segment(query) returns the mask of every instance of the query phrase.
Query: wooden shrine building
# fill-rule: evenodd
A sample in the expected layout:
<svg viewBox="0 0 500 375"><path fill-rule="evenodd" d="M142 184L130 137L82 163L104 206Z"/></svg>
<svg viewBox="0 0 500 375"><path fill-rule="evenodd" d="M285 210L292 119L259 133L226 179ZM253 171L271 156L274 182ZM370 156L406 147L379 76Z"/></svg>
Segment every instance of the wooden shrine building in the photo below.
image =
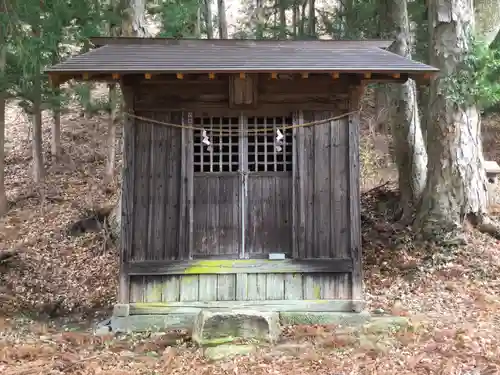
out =
<svg viewBox="0 0 500 375"><path fill-rule="evenodd" d="M418 81L428 80L438 69L399 56L386 50L391 42L369 41L177 40L158 38L94 38L95 49L51 67L48 71L54 84L76 79L120 83L126 106L123 148L121 254L119 306L126 306L125 314L153 314L195 312L204 307L223 308L247 307L280 311L360 311L363 307L360 219L359 102L365 86L371 82L405 82L409 77Z"/></svg>

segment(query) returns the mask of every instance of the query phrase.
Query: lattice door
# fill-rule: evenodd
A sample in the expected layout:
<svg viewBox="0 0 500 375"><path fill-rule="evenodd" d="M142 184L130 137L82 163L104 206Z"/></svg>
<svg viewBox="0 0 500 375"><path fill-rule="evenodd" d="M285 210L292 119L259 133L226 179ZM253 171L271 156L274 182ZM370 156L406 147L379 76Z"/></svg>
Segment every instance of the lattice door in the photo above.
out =
<svg viewBox="0 0 500 375"><path fill-rule="evenodd" d="M194 118L194 125L203 128L195 131L193 155L194 167L194 256L211 256L220 255L243 258L264 256L271 252L291 254L292 200L292 129L284 129L284 125L293 123L290 117L244 117L238 118ZM278 134L284 135L279 141L276 139Z"/></svg>
<svg viewBox="0 0 500 375"><path fill-rule="evenodd" d="M245 250L251 257L259 255L264 256L269 253L284 253L291 256L292 248L292 180L293 134L292 130L285 127L293 122L291 117L252 117L247 120L249 132L247 147L248 171L247 206L245 232ZM253 129L267 129L266 133L260 132L252 133Z"/></svg>
<svg viewBox="0 0 500 375"><path fill-rule="evenodd" d="M242 250L241 229L242 206L241 181L240 171L241 167L241 152L240 121L239 117L200 117L194 119L194 125L204 129L195 130L194 134L193 165L194 170L193 229L193 246L194 256L201 257L223 255L237 258Z"/></svg>

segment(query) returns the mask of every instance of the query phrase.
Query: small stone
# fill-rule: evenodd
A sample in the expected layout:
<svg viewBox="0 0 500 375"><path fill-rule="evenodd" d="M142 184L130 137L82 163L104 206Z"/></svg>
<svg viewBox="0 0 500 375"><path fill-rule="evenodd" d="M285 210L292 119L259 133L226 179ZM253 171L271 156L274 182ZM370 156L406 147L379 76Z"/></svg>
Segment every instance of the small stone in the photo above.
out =
<svg viewBox="0 0 500 375"><path fill-rule="evenodd" d="M207 359L214 360L219 360L233 357L239 355L247 355L255 352L257 348L253 345L239 345L225 344L223 345L208 347L204 349L204 355Z"/></svg>

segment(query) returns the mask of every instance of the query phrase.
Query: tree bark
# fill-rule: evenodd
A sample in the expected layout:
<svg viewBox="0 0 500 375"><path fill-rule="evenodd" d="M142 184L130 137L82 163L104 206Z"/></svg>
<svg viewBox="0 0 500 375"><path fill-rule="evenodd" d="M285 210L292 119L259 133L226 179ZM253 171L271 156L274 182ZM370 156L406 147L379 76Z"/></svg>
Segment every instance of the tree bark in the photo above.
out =
<svg viewBox="0 0 500 375"><path fill-rule="evenodd" d="M41 68L38 55L35 59L35 65L33 83L33 95L32 120L32 124L33 128L32 135L33 177L36 184L42 181L45 173L44 168L42 140L42 105ZM33 26L33 34L36 39L40 39L40 29L39 25Z"/></svg>
<svg viewBox="0 0 500 375"><path fill-rule="evenodd" d="M224 0L217 0L218 10L218 18L219 38L222 39L228 39L228 29L226 13L225 2Z"/></svg>
<svg viewBox="0 0 500 375"><path fill-rule="evenodd" d="M400 206L404 221L413 217L414 205L419 199L425 187L427 172L427 154L421 127L417 99L417 91L415 81L409 79L405 84L393 84L389 85L390 109L390 127L393 137L394 158L396 162L398 171L398 183L400 191ZM410 32L406 0L392 0L389 4L389 27L395 40L389 49L393 52L411 59Z"/></svg>
<svg viewBox="0 0 500 375"><path fill-rule="evenodd" d="M115 167L116 145L116 126L117 110L118 96L117 91L116 84L109 84L109 93L110 113L108 126L107 143L107 156L105 170L105 177L104 181L106 184L112 182L114 178Z"/></svg>
<svg viewBox="0 0 500 375"><path fill-rule="evenodd" d="M474 14L472 0L442 0L437 2L429 2L429 24L431 28L430 63L441 70L438 77L432 81L430 91L430 113L427 142L429 162L428 178L416 219L415 224L424 234L441 237L444 233L459 231L465 219L471 217L480 222L487 213L487 186L480 133L480 115L476 105L455 103L448 99L443 93L447 89L445 77L454 76L459 68L462 56L470 50L470 35L474 26Z"/></svg>
<svg viewBox="0 0 500 375"><path fill-rule="evenodd" d="M309 7L308 26L308 35L312 37L316 35L316 31L315 4L315 0L309 0Z"/></svg>
<svg viewBox="0 0 500 375"><path fill-rule="evenodd" d="M489 45L493 42L500 31L500 0L474 0L475 24L475 30L477 34L481 36L484 42Z"/></svg>
<svg viewBox="0 0 500 375"><path fill-rule="evenodd" d="M58 102L55 108L53 108L53 119L51 133L51 152L52 156L56 158L56 160L60 157L61 151L61 143L60 139L61 135L61 115L60 106ZM57 90L58 95L59 93L60 89L58 85Z"/></svg>
<svg viewBox="0 0 500 375"><path fill-rule="evenodd" d="M211 4L211 0L204 0L204 16L207 35L208 40L209 39L213 39L213 30L212 17Z"/></svg>
<svg viewBox="0 0 500 375"><path fill-rule="evenodd" d="M5 186L5 182L4 178L5 174L5 131L6 125L5 121L6 105L6 98L7 94L6 87L5 71L6 67L6 35L3 34L3 28L0 27L0 216L3 216L7 211L8 207ZM4 0L0 0L0 14L3 14L7 13L6 7L6 3Z"/></svg>
<svg viewBox="0 0 500 375"><path fill-rule="evenodd" d="M279 0L279 39L283 39L282 40L286 39L287 35L286 30L287 30L286 15L286 4L287 6L286 0Z"/></svg>

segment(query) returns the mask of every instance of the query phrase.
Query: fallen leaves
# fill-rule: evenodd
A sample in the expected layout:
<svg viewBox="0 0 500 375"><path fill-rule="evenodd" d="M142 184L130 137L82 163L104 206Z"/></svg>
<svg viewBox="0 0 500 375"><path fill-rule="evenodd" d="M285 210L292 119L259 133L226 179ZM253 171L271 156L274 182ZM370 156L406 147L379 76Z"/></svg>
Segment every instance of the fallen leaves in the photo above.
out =
<svg viewBox="0 0 500 375"><path fill-rule="evenodd" d="M356 332L333 325L305 325L284 327L282 341L274 347L263 347L253 354L213 363L203 358L201 351L191 345L185 333L167 332L160 336L123 338L95 337L88 332L88 324L80 321L77 330L70 329L66 318L57 320L57 325L23 319L0 319L0 371L1 375L68 374L140 375L145 374L199 375L340 374L495 374L500 373L500 281L500 248L497 241L471 231L467 235L468 245L442 256L436 256L436 249L424 248L414 241L411 231L391 219L398 197L394 187L388 184L363 196L363 229L366 296L370 310L410 318L410 326L383 332ZM112 204L115 198L114 191L103 187L102 180L105 151L105 119L97 117L89 121L69 113L62 118L64 155L60 163L52 163L50 155L45 155L48 177L44 186L33 186L28 172L31 156L25 123L18 118L8 120L7 186L11 207L9 213L0 223L0 248L13 254L5 264L0 264L0 310L11 315L30 312L54 316L95 310L103 311L113 303L116 293L117 253L104 248L102 234L89 233L71 238L64 230L87 209ZM49 127L47 122L44 131L44 148L48 150Z"/></svg>

